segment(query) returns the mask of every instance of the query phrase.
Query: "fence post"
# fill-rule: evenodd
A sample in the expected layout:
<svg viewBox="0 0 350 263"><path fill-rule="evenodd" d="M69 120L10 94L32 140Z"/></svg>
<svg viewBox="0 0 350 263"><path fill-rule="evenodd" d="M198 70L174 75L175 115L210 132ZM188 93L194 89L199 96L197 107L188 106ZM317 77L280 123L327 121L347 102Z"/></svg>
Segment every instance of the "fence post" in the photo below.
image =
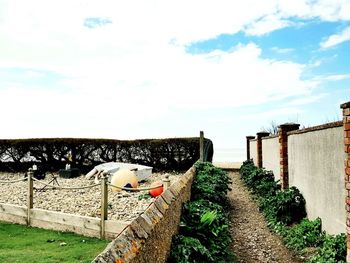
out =
<svg viewBox="0 0 350 263"><path fill-rule="evenodd" d="M204 132L202 131L200 131L200 144L199 148L200 156L200 161L203 162L204 162Z"/></svg>
<svg viewBox="0 0 350 263"><path fill-rule="evenodd" d="M266 132L258 132L257 135L257 165L260 169L261 168L263 167L262 156L262 138L270 135L270 133Z"/></svg>
<svg viewBox="0 0 350 263"><path fill-rule="evenodd" d="M286 190L289 186L289 182L288 163L288 132L299 129L300 124L290 123L281 124L278 128L279 143L280 149L280 176L281 188Z"/></svg>
<svg viewBox="0 0 350 263"><path fill-rule="evenodd" d="M255 136L246 136L246 146L247 160L251 159L250 158L250 140L255 138Z"/></svg>
<svg viewBox="0 0 350 263"><path fill-rule="evenodd" d="M102 174L101 183L101 217L100 234L100 238L103 239L105 238L105 221L107 220L108 216L108 209L107 211L108 203L108 195L107 176L104 174Z"/></svg>
<svg viewBox="0 0 350 263"><path fill-rule="evenodd" d="M168 188L169 188L170 184L169 174L165 174L165 178L163 180L163 188L165 192Z"/></svg>
<svg viewBox="0 0 350 263"><path fill-rule="evenodd" d="M346 197L345 201L346 205L346 239L347 251L346 262L349 263L350 261L350 102L346 102L348 103L341 104L341 106L340 106L343 111L343 118L344 140L344 149L345 153L344 168L345 175L344 180L345 178Z"/></svg>
<svg viewBox="0 0 350 263"><path fill-rule="evenodd" d="M31 210L33 207L33 181L32 179L33 175L33 171L30 167L27 173L27 179L28 183L27 192L27 225L29 226L31 223Z"/></svg>

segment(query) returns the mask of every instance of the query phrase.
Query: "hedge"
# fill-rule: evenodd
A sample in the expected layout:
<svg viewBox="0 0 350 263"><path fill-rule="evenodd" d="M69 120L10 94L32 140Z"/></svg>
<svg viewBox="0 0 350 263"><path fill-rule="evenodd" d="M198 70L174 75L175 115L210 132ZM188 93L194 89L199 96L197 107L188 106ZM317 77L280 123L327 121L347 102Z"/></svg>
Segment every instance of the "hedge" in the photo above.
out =
<svg viewBox="0 0 350 263"><path fill-rule="evenodd" d="M0 140L0 171L4 171L21 172L25 171L35 163L42 169L46 171L56 171L63 168L68 161L74 167L87 171L98 164L106 162L124 162L152 166L155 171L169 171L171 170L180 171L189 169L199 158L199 137L193 138L144 139L140 140L89 139L75 138L42 138L28 139ZM213 142L209 139L205 139L205 161L212 161L213 151Z"/></svg>

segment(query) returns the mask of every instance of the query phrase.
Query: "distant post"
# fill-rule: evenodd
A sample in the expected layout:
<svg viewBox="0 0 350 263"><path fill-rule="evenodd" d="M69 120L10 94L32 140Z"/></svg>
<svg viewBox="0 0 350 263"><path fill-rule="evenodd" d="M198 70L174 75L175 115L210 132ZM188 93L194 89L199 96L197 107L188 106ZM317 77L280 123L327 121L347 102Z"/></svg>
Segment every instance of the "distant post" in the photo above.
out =
<svg viewBox="0 0 350 263"><path fill-rule="evenodd" d="M200 158L199 158L201 162L204 162L204 132L202 131L200 131L200 144L199 146Z"/></svg>
<svg viewBox="0 0 350 263"><path fill-rule="evenodd" d="M251 159L250 158L250 140L255 138L255 136L246 136L246 146L247 160Z"/></svg>
<svg viewBox="0 0 350 263"><path fill-rule="evenodd" d="M32 168L29 168L28 172L27 173L28 188L27 189L27 225L29 226L31 222L30 223L31 210L33 207L33 182L32 178L34 173L33 172Z"/></svg>
<svg viewBox="0 0 350 263"><path fill-rule="evenodd" d="M108 192L107 181L107 177L103 172L101 180L101 220L100 235L101 239L104 239L105 237L105 221L107 220L108 216Z"/></svg>
<svg viewBox="0 0 350 263"><path fill-rule="evenodd" d="M262 158L263 160L262 153L262 138L270 135L270 133L266 132L258 132L257 135L257 163L259 168L262 168L263 166Z"/></svg>
<svg viewBox="0 0 350 263"><path fill-rule="evenodd" d="M169 188L170 184L169 174L165 174L165 178L163 180L163 188L165 192L168 188Z"/></svg>
<svg viewBox="0 0 350 263"><path fill-rule="evenodd" d="M278 131L280 150L280 176L281 188L286 190L289 186L289 182L288 161L288 132L299 129L300 124L290 123L287 123L283 124L278 127Z"/></svg>
<svg viewBox="0 0 350 263"><path fill-rule="evenodd" d="M344 140L344 149L345 155L344 166L346 195L345 203L346 211L346 223L347 251L346 262L349 263L350 261L350 102L346 102L348 103L341 104L341 106L340 106L343 111L343 118Z"/></svg>

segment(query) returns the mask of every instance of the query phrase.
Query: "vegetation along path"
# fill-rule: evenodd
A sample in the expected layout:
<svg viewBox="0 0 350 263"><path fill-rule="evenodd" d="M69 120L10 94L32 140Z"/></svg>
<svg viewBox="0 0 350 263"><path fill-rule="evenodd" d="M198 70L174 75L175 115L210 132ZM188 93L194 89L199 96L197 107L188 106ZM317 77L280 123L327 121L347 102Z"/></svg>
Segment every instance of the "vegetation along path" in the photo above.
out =
<svg viewBox="0 0 350 263"><path fill-rule="evenodd" d="M233 240L233 252L237 255L239 263L254 263L258 262L267 263L300 263L303 261L296 256L284 246L281 239L275 234L270 231L263 216L260 212L248 189L242 183L238 172L231 172L230 175L232 179L232 189L228 194L232 209L231 215L232 225L231 232Z"/></svg>

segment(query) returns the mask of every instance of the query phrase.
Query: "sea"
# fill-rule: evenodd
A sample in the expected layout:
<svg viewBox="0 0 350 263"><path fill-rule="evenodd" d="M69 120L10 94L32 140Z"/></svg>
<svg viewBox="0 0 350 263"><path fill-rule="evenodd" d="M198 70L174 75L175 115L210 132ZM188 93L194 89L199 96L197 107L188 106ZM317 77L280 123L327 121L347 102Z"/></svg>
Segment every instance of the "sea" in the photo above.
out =
<svg viewBox="0 0 350 263"><path fill-rule="evenodd" d="M214 148L213 162L243 162L246 158L246 152L245 148L215 148L215 145Z"/></svg>

